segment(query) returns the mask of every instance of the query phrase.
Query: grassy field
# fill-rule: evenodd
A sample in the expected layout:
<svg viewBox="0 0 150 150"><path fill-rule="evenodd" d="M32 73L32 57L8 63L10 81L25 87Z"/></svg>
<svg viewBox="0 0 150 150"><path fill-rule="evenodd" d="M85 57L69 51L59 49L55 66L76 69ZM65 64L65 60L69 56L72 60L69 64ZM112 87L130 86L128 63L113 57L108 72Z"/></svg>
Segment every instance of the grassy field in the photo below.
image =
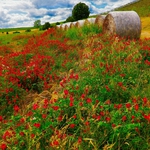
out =
<svg viewBox="0 0 150 150"><path fill-rule="evenodd" d="M114 10L125 11L131 11L132 10L137 12L140 17L150 17L150 1L148 0L142 0L138 1L129 5L124 6L116 9Z"/></svg>
<svg viewBox="0 0 150 150"><path fill-rule="evenodd" d="M39 31L32 29L31 32L25 32L18 29L19 33L13 33L16 29L9 31L9 34L0 34L0 128L0 149L5 150L150 150L150 53L149 22L149 17L141 17L142 27L142 32L141 39L137 40L131 40L122 38L115 35L111 36L104 35L101 28L96 25L84 26L80 29L74 28L64 31L58 29L52 28L46 31Z"/></svg>

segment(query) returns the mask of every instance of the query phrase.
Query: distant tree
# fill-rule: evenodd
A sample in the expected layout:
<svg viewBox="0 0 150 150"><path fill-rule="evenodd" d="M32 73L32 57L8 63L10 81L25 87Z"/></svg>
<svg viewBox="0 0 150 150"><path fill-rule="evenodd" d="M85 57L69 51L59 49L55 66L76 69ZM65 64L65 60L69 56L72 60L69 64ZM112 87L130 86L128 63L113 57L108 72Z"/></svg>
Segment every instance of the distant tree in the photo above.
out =
<svg viewBox="0 0 150 150"><path fill-rule="evenodd" d="M60 22L56 22L56 25L60 25Z"/></svg>
<svg viewBox="0 0 150 150"><path fill-rule="evenodd" d="M50 23L48 22L47 22L42 26L42 30L45 30L51 27Z"/></svg>
<svg viewBox="0 0 150 150"><path fill-rule="evenodd" d="M66 20L66 22L72 22L76 20L71 16L69 16Z"/></svg>
<svg viewBox="0 0 150 150"><path fill-rule="evenodd" d="M89 8L85 3L81 3L81 2L77 4L76 4L73 9L72 12L72 16L75 20L76 21L82 19L88 18L90 13Z"/></svg>
<svg viewBox="0 0 150 150"><path fill-rule="evenodd" d="M41 25L41 20L36 20L34 23L34 27L39 28Z"/></svg>

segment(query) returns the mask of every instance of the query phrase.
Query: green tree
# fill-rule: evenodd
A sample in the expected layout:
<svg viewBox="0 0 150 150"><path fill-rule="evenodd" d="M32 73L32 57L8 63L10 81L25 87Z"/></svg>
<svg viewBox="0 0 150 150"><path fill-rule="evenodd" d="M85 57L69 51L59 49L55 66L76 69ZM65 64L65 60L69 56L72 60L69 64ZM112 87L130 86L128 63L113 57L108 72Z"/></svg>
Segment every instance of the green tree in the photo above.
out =
<svg viewBox="0 0 150 150"><path fill-rule="evenodd" d="M66 20L66 22L74 22L76 20L71 16L69 16Z"/></svg>
<svg viewBox="0 0 150 150"><path fill-rule="evenodd" d="M51 27L50 23L48 22L46 22L42 27L43 30L45 30Z"/></svg>
<svg viewBox="0 0 150 150"><path fill-rule="evenodd" d="M41 20L36 20L34 23L34 27L39 28L41 25Z"/></svg>
<svg viewBox="0 0 150 150"><path fill-rule="evenodd" d="M75 20L76 21L82 19L88 18L90 13L89 8L85 3L81 3L81 2L77 4L76 4L73 9L72 12L72 16Z"/></svg>

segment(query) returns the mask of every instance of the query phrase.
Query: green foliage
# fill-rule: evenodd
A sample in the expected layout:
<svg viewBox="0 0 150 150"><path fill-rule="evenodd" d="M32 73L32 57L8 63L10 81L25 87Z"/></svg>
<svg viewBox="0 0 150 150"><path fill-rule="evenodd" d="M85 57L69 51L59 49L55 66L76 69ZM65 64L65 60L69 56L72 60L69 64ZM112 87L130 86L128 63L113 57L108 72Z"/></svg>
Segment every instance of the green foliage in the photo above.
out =
<svg viewBox="0 0 150 150"><path fill-rule="evenodd" d="M77 4L76 4L73 9L72 12L72 16L76 21L82 19L88 18L90 13L89 8L85 3L81 3L81 2Z"/></svg>
<svg viewBox="0 0 150 150"><path fill-rule="evenodd" d="M36 20L34 23L34 27L37 28L39 28L41 25L41 20Z"/></svg>
<svg viewBox="0 0 150 150"><path fill-rule="evenodd" d="M74 28L76 27L67 30L66 33L66 37L70 38L71 40L75 40L82 39L89 35L101 33L102 32L102 28L97 26L96 24L91 24L89 25L84 25L83 27L79 28Z"/></svg>
<svg viewBox="0 0 150 150"><path fill-rule="evenodd" d="M71 16L69 16L66 20L66 22L74 22L76 20Z"/></svg>
<svg viewBox="0 0 150 150"><path fill-rule="evenodd" d="M56 25L60 25L60 22L56 22Z"/></svg>
<svg viewBox="0 0 150 150"><path fill-rule="evenodd" d="M31 32L31 29L26 29L25 32Z"/></svg>
<svg viewBox="0 0 150 150"><path fill-rule="evenodd" d="M46 30L50 28L51 26L52 25L48 22L44 23L46 24L40 26L39 30Z"/></svg>

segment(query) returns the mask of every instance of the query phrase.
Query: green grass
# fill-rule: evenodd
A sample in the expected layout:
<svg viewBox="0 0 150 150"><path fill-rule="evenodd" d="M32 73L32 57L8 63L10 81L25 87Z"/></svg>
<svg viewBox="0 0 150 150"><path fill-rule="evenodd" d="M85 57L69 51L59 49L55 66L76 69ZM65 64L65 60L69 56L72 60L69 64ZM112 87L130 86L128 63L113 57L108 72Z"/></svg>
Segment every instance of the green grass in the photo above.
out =
<svg viewBox="0 0 150 150"><path fill-rule="evenodd" d="M136 2L125 6L123 6L114 10L119 11L131 11L132 10L137 12L140 17L148 17L149 16L150 18L150 1L148 0L140 0Z"/></svg>
<svg viewBox="0 0 150 150"><path fill-rule="evenodd" d="M19 31L30 29L37 29L33 27L21 27L19 28L6 28L0 29L0 32L6 32Z"/></svg>

